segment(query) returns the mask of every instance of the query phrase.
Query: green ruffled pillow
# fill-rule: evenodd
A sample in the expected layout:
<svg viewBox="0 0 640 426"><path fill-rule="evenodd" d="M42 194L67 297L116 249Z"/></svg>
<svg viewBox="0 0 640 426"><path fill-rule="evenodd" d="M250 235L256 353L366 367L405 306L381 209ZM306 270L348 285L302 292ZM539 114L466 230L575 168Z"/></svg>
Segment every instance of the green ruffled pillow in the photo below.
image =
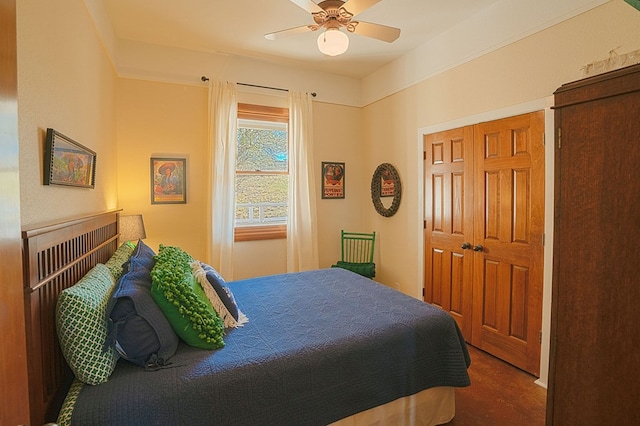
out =
<svg viewBox="0 0 640 426"><path fill-rule="evenodd" d="M206 349L216 349L224 346L224 322L216 312L207 298L201 286L195 279L190 264L194 259L180 248L160 245L159 251L155 258L155 264L151 272L152 282L151 293L153 298L160 307L177 335L190 346Z"/></svg>

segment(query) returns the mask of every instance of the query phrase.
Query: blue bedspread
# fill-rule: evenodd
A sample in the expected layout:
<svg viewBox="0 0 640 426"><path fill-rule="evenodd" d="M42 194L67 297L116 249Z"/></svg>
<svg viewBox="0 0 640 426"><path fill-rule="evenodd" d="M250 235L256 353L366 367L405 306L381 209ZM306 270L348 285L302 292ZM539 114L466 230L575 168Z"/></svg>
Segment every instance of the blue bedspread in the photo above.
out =
<svg viewBox="0 0 640 426"><path fill-rule="evenodd" d="M171 359L174 367L150 372L121 359L108 383L82 388L73 413L74 425L310 425L324 425L356 413L435 386L466 386L470 384L467 370L470 360L463 338L454 320L443 311L349 271L335 268L300 273L277 275L228 283L240 308L249 318L248 324L228 332L223 350L207 351L181 344L176 355Z"/></svg>

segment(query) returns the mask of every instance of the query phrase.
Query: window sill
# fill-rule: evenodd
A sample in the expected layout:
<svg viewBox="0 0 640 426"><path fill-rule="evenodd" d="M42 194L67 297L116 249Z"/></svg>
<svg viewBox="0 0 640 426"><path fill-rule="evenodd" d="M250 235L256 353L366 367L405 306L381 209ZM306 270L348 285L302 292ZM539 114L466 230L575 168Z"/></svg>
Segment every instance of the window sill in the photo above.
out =
<svg viewBox="0 0 640 426"><path fill-rule="evenodd" d="M287 232L286 225L274 225L254 226L236 227L234 230L234 242L253 241L261 240L284 239L287 237Z"/></svg>

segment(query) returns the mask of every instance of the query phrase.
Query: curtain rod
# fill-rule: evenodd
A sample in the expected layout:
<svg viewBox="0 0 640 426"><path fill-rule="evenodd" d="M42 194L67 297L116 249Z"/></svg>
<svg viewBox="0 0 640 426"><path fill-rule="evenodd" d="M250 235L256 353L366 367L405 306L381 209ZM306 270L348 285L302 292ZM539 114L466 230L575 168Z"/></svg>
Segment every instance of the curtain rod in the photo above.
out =
<svg viewBox="0 0 640 426"><path fill-rule="evenodd" d="M280 88L267 86L244 83L238 82L237 85L240 85L252 87L261 88L273 90L289 92L289 90L287 89ZM202 76L200 80L204 82L209 81L209 78L205 76ZM312 97L316 97L318 95L314 92L311 93Z"/></svg>

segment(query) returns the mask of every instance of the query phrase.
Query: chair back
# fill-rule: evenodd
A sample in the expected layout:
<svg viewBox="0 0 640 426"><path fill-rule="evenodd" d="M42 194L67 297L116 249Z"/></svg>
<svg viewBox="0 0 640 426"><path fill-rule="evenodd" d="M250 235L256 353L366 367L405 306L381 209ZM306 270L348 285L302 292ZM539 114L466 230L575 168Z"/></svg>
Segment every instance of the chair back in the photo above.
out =
<svg viewBox="0 0 640 426"><path fill-rule="evenodd" d="M342 247L342 262L359 263L373 263L375 242L375 232L369 233L346 232L342 229L341 233Z"/></svg>

